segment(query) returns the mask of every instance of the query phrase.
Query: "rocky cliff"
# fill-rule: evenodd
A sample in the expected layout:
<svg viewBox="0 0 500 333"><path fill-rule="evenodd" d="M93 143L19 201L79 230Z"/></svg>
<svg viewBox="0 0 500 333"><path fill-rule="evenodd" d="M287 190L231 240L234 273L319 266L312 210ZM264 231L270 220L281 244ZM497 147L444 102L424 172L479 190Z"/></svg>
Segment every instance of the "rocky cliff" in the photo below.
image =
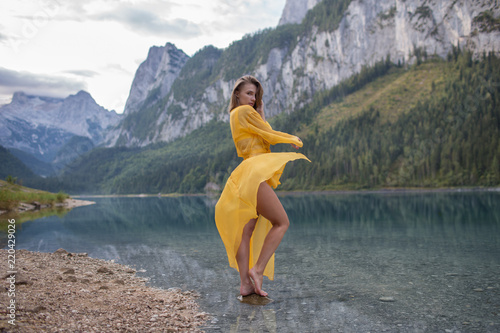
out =
<svg viewBox="0 0 500 333"><path fill-rule="evenodd" d="M388 57L394 62L412 63L418 53L444 57L456 46L469 49L479 56L483 51L500 51L500 3L489 0L467 1L463 0L445 1L423 0L324 0L314 5L307 13L300 24L283 24L298 21L290 12L299 2L288 0L285 8L282 25L247 36L219 52L203 50L188 60L169 90L161 84L141 96L147 96L159 88L166 96L147 107L139 108L136 116L127 120L128 114L119 129L120 139L113 144L143 146L154 142L169 141L190 132L212 119L229 120L225 109L235 80L242 74L252 74L259 78L265 87L264 100L267 114L271 116L284 112L289 112L309 102L314 94L334 86L363 68ZM315 1L307 1L308 6Z"/></svg>
<svg viewBox="0 0 500 333"><path fill-rule="evenodd" d="M142 107L146 107L165 96L169 92L172 85L184 65L189 58L183 51L178 49L172 43L168 43L162 47L154 46L150 48L147 58L139 67L136 72L126 104L124 111L125 114L137 111Z"/></svg>
<svg viewBox="0 0 500 333"><path fill-rule="evenodd" d="M150 143L150 140L138 139L129 133L134 133L137 137L140 130L136 123L140 122L144 123L145 110L152 107L156 103L164 98L170 92L172 85L177 78L181 70L189 58L183 51L178 49L172 43L168 43L162 47L154 46L150 48L147 58L139 67L136 72L124 110L125 122L108 132L106 142L108 146L125 144L129 145L146 144ZM131 115L142 110L140 115ZM136 118L142 118L140 121Z"/></svg>
<svg viewBox="0 0 500 333"><path fill-rule="evenodd" d="M280 19L278 25L291 24L301 23L304 18L309 10L313 8L316 4L320 2L320 0L287 0Z"/></svg>
<svg viewBox="0 0 500 333"><path fill-rule="evenodd" d="M98 105L88 92L81 91L74 95L71 95L64 99L27 95L21 92L15 93L11 103L0 107L0 145L15 151L22 152L24 157L30 155L44 162L57 162L59 152L61 148L66 149L65 160L67 160L70 152L75 152L77 155L92 148L102 142L106 131L118 123L120 116L113 111L109 111ZM88 147L83 150L82 145Z"/></svg>

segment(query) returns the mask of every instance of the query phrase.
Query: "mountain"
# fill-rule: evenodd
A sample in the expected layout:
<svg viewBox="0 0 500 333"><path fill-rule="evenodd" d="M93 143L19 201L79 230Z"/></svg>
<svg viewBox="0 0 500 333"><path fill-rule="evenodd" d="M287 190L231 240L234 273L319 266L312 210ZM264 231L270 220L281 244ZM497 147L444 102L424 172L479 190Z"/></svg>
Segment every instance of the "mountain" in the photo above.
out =
<svg viewBox="0 0 500 333"><path fill-rule="evenodd" d="M189 58L183 51L178 49L172 43L168 43L162 47L154 46L150 48L147 58L139 67L135 75L126 104L124 111L125 115L136 111L141 107L146 107L150 105L167 94L183 66Z"/></svg>
<svg viewBox="0 0 500 333"><path fill-rule="evenodd" d="M286 167L281 190L301 190L361 189L395 187L433 187L498 186L500 181L500 60L498 56L500 31L499 6L491 1L474 1L435 2L420 0L364 1L323 0L308 10L300 24L285 24L248 35L222 50L208 45L185 61L176 61L164 52L182 53L171 45L153 50L136 74L126 114L107 130L105 145L92 149L93 141L87 136L75 136L61 144L50 160L69 164L55 177L30 179L29 186L57 192L62 189L70 193L199 193L208 188L221 188L238 162L228 123L227 102L235 79L244 74L254 74L264 83L266 112L274 129L299 135L305 144L302 151L313 163L298 162ZM37 97L49 109L62 101ZM64 159L71 151L81 156L70 162ZM27 136L34 134L32 141L44 133L26 131ZM159 73L171 73L169 81ZM293 148L277 146L274 151ZM11 136L19 141L22 136Z"/></svg>
<svg viewBox="0 0 500 333"><path fill-rule="evenodd" d="M311 103L289 114L283 113L269 121L275 129L299 135L305 144L301 151L313 162L298 161L287 165L279 190L339 190L422 187L426 188L447 187L494 187L500 184L500 89L500 58L491 53L474 60L471 53L455 48L444 60L434 57L423 59L410 66L381 61L344 81L327 91L316 94ZM183 137L168 143L161 143L140 147L116 147L95 149L72 162L53 182L30 183L30 186L58 192L62 187L68 193L94 193L117 194L142 193L201 193L211 189L223 188L229 175L242 159L237 157L228 123L220 121L211 121ZM293 151L290 145L272 146L273 151Z"/></svg>
<svg viewBox="0 0 500 333"><path fill-rule="evenodd" d="M114 130L109 132L107 136L107 145L114 145L129 141L128 133L131 131L137 132L138 130L136 118L139 116L133 113L146 110L167 95L171 88L179 73L189 58L183 51L178 49L172 43L168 43L162 47L154 46L150 48L146 60L140 65L135 74L127 101L125 106L124 113L127 120ZM134 142L134 138L130 138L130 142ZM138 120L140 125L142 120Z"/></svg>
<svg viewBox="0 0 500 333"><path fill-rule="evenodd" d="M313 8L316 4L320 2L320 0L306 0L308 1L300 0L287 0L280 19L278 25L291 24L296 24L301 23L304 18L309 10Z"/></svg>
<svg viewBox="0 0 500 333"><path fill-rule="evenodd" d="M153 143L170 141L183 136L213 120L228 120L226 107L235 79L244 74L254 74L263 84L265 89L264 100L269 117L284 113L289 113L308 104L318 92L325 91L380 60L389 59L394 63L411 64L428 55L436 55L443 58L457 46L471 50L476 58L484 52L500 50L500 7L496 2L481 0L472 2L463 0L449 1L406 0L324 0L318 3L307 2L308 7L301 8L299 18L311 4L300 24L284 24L248 35L223 50L208 46L200 50L184 64L170 88L162 82L141 96L157 96L153 99L145 98L136 104L142 105L137 111L126 115L117 130L119 137L116 141L110 141L108 145L143 146ZM288 0L283 13L283 22L297 20L289 13L301 2ZM136 75L135 85L141 85L140 75ZM159 89L166 95L157 99Z"/></svg>
<svg viewBox="0 0 500 333"><path fill-rule="evenodd" d="M37 170L36 160L54 165L56 169L81 153L89 150L103 141L105 132L118 123L120 116L113 111L108 111L97 104L89 93L82 91L63 99L39 96L33 96L18 92L14 94L11 103L0 107L0 144L11 151L15 155L33 169ZM61 149L66 153L61 157ZM48 171L45 165L44 170Z"/></svg>

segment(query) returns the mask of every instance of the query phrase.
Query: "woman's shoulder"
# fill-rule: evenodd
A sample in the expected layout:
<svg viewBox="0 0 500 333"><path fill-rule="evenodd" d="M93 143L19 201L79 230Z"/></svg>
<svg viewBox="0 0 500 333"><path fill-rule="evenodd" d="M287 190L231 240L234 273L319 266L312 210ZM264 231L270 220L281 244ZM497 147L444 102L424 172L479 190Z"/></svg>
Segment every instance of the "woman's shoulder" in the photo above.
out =
<svg viewBox="0 0 500 333"><path fill-rule="evenodd" d="M256 112L256 111L252 106L248 105L240 105L232 110L231 113L235 112L238 113L243 113L247 114L252 112Z"/></svg>
<svg viewBox="0 0 500 333"><path fill-rule="evenodd" d="M259 114L257 112L252 106L246 105L242 105L237 107L231 111L231 117L239 119L240 122L245 122Z"/></svg>

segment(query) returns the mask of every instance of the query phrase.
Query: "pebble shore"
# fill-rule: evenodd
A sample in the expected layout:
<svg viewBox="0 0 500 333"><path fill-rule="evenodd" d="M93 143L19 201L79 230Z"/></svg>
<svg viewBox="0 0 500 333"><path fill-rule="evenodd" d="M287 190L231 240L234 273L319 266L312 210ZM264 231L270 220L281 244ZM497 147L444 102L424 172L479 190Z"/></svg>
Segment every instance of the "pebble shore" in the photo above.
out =
<svg viewBox="0 0 500 333"><path fill-rule="evenodd" d="M0 332L7 332L201 332L200 327L208 320L208 315L201 311L196 301L197 293L190 291L182 291L176 288L165 290L150 287L145 284L147 280L136 276L136 271L132 268L109 261L91 258L84 253L70 253L62 248L52 253L42 253L23 250L15 250L15 283L8 267L8 250L0 250L2 260L1 271L3 290L0 294ZM15 308L7 308L14 300Z"/></svg>

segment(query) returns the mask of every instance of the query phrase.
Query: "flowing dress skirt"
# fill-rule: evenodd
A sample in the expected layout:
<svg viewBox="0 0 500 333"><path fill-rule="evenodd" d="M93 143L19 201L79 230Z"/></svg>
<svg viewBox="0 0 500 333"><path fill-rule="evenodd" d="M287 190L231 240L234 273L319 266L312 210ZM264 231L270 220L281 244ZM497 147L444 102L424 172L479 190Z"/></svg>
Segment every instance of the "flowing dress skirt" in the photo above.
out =
<svg viewBox="0 0 500 333"><path fill-rule="evenodd" d="M262 216L259 216L256 210L258 189L261 183L265 181L275 189L279 184L281 175L287 162L299 159L308 159L301 153L266 153L245 159L232 173L227 181L223 191L215 209L215 219L217 227L226 249L230 266L238 270L236 254L240 245L244 226L252 219L258 219L255 229L250 242L250 248L249 269L254 266L259 256L264 240L272 226L270 222ZM270 280L274 280L274 253L266 267L264 273Z"/></svg>

